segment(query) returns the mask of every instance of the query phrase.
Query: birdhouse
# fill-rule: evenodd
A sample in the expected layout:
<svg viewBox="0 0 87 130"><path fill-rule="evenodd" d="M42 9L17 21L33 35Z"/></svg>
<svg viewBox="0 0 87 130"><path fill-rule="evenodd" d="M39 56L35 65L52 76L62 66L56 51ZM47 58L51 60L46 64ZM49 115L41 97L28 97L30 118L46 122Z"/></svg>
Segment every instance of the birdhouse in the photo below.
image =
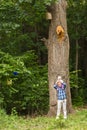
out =
<svg viewBox="0 0 87 130"><path fill-rule="evenodd" d="M46 13L46 18L47 20L51 20L52 18L52 14L49 12Z"/></svg>
<svg viewBox="0 0 87 130"><path fill-rule="evenodd" d="M7 85L12 85L12 79L7 79Z"/></svg>

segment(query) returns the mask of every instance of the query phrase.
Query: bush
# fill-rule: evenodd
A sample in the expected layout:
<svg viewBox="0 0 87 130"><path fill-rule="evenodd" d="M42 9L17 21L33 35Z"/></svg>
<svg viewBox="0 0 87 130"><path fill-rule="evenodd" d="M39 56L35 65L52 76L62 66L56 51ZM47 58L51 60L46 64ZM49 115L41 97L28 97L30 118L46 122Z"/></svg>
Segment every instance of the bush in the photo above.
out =
<svg viewBox="0 0 87 130"><path fill-rule="evenodd" d="M12 110L15 106L15 110L20 114L32 114L37 113L42 114L47 112L48 108L48 97L49 97L48 93L48 89L47 72L47 65L45 66L40 66L36 63L37 57L32 50L31 52L26 52L23 56L13 57L10 55L6 53L2 52L0 52L1 57L0 62L0 87L1 85L0 104L1 108L6 108L4 109L8 112L6 113L11 113Z"/></svg>
<svg viewBox="0 0 87 130"><path fill-rule="evenodd" d="M78 76L77 77L77 72L79 76L80 74L81 70L77 70L79 71L74 71L70 72L70 85L71 89L72 101L73 105L78 106L83 106L84 104L84 96L85 86L84 82L85 83L84 79L82 77Z"/></svg>

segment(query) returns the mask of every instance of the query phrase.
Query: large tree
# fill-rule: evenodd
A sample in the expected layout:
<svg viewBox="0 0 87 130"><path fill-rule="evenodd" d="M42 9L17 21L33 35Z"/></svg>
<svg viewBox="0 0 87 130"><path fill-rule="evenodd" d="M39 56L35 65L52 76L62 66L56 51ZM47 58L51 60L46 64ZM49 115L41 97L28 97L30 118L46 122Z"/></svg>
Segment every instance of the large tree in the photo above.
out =
<svg viewBox="0 0 87 130"><path fill-rule="evenodd" d="M67 31L66 13L66 11L67 4L66 0L60 0L56 2L50 6L50 12L52 15L52 17L49 29L49 38L47 39L45 39L45 45L47 46L48 50L48 72L49 88L49 93L50 97L49 104L50 108L48 113L50 117L51 116L55 115L56 111L56 107L57 105L56 100L57 102L56 92L53 87L54 82L57 80L57 76L60 75L64 78L63 79L67 84L67 90L66 88L67 94L67 104L68 112L72 112L71 93L70 95L69 75L69 39ZM58 40L58 36L56 32L57 25L58 27L59 25L63 27L64 31L64 38L60 43Z"/></svg>

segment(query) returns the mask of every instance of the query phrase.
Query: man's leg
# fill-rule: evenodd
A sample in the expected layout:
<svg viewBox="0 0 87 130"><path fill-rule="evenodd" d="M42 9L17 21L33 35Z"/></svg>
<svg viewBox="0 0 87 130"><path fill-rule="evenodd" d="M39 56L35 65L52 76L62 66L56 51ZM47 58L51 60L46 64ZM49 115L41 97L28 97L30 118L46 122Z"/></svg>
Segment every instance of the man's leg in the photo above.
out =
<svg viewBox="0 0 87 130"><path fill-rule="evenodd" d="M63 101L63 107L64 119L68 118L67 117L67 113L66 104L67 100L65 98Z"/></svg>
<svg viewBox="0 0 87 130"><path fill-rule="evenodd" d="M57 102L57 114L56 119L58 119L60 115L62 102L63 101L59 100Z"/></svg>

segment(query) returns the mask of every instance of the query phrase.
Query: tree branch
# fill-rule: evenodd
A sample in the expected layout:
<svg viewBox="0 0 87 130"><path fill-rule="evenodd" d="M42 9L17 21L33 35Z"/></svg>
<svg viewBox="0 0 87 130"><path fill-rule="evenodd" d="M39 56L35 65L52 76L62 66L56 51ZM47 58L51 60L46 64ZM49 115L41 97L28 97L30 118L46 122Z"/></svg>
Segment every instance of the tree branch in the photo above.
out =
<svg viewBox="0 0 87 130"><path fill-rule="evenodd" d="M43 41L45 45L47 48L48 50L48 40L46 38L42 38L41 41Z"/></svg>

